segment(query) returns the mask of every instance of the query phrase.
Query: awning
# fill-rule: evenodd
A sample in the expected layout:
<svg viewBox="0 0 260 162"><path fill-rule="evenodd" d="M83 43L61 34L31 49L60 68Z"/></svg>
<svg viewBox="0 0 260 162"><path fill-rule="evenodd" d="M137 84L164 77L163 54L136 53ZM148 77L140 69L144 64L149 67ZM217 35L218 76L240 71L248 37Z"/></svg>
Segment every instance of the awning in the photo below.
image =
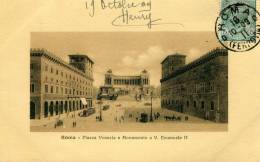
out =
<svg viewBox="0 0 260 162"><path fill-rule="evenodd" d="M80 98L81 101L83 105L87 105L87 102L85 98Z"/></svg>

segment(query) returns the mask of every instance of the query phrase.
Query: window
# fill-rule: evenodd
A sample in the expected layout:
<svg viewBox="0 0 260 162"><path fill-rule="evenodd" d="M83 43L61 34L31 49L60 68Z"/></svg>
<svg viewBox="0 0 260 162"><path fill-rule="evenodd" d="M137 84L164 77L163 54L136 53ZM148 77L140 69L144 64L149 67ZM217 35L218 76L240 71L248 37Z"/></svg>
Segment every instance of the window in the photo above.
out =
<svg viewBox="0 0 260 162"><path fill-rule="evenodd" d="M61 76L63 76L63 72L61 70Z"/></svg>
<svg viewBox="0 0 260 162"><path fill-rule="evenodd" d="M189 107L189 101L186 102L187 107Z"/></svg>
<svg viewBox="0 0 260 162"><path fill-rule="evenodd" d="M211 110L213 111L215 108L214 103L215 102L211 101Z"/></svg>
<svg viewBox="0 0 260 162"><path fill-rule="evenodd" d="M60 92L58 91L59 89L57 85L56 88L56 93Z"/></svg>
<svg viewBox="0 0 260 162"><path fill-rule="evenodd" d="M67 94L67 88L65 88L65 94Z"/></svg>
<svg viewBox="0 0 260 162"><path fill-rule="evenodd" d="M53 86L51 86L51 92L49 93L53 93Z"/></svg>
<svg viewBox="0 0 260 162"><path fill-rule="evenodd" d="M45 93L48 93L48 85L45 85Z"/></svg>
<svg viewBox="0 0 260 162"><path fill-rule="evenodd" d="M45 65L45 71L48 71L48 65Z"/></svg>
<svg viewBox="0 0 260 162"><path fill-rule="evenodd" d="M201 109L204 109L204 101L202 101L201 104Z"/></svg>
<svg viewBox="0 0 260 162"><path fill-rule="evenodd" d="M215 87L214 82L211 82L210 85L210 92L214 92L215 91Z"/></svg>
<svg viewBox="0 0 260 162"><path fill-rule="evenodd" d="M58 68L56 71L56 75L60 74L59 73Z"/></svg>
<svg viewBox="0 0 260 162"><path fill-rule="evenodd" d="M197 104L196 106L196 101L193 102L194 108L196 108Z"/></svg>
<svg viewBox="0 0 260 162"><path fill-rule="evenodd" d="M30 92L32 92L32 94L35 90L34 84L30 84Z"/></svg>
<svg viewBox="0 0 260 162"><path fill-rule="evenodd" d="M61 94L63 94L63 87L61 87Z"/></svg>
<svg viewBox="0 0 260 162"><path fill-rule="evenodd" d="M51 66L51 73L53 73L53 68Z"/></svg>

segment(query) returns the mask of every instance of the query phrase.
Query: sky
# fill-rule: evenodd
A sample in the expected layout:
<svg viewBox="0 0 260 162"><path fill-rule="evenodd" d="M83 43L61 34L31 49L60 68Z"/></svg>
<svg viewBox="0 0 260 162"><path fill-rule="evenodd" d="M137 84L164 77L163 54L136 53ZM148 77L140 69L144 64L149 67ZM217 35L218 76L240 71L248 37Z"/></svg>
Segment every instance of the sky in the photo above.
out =
<svg viewBox="0 0 260 162"><path fill-rule="evenodd" d="M78 53L88 55L94 62L94 86L100 86L104 84L104 75L108 69L111 69L115 75L139 75L144 68L149 72L151 85L157 86L160 85L161 73L161 61L170 54L178 53L186 55L186 64L198 58L214 48L221 46L217 40L214 32L33 32L31 35L31 48L44 48L67 62L68 62L68 55Z"/></svg>

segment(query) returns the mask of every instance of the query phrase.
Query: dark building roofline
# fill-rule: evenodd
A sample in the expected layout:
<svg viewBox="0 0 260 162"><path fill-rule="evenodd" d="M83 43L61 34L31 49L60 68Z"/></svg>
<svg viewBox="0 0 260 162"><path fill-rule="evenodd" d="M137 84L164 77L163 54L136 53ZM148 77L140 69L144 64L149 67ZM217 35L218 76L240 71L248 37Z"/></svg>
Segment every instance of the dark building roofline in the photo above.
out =
<svg viewBox="0 0 260 162"><path fill-rule="evenodd" d="M64 66L77 73L93 81L93 78L86 76L86 74L80 70L74 67L68 63L64 61L60 58L55 55L47 50L42 48L43 49L35 48L37 49L34 48L30 49L30 56L44 56L49 59L54 61L55 62L56 62L63 65Z"/></svg>
<svg viewBox="0 0 260 162"><path fill-rule="evenodd" d="M92 64L94 64L93 60L88 56L83 54L72 54L67 56L70 56L68 57L79 56L84 57L88 59Z"/></svg>
<svg viewBox="0 0 260 162"><path fill-rule="evenodd" d="M204 55L188 64L182 67L181 67L170 75L168 77L164 78L163 78L159 81L162 82L175 77L181 74L186 72L187 71L196 67L214 58L220 56L227 56L228 54L228 50L224 48L218 48L214 49L210 51Z"/></svg>
<svg viewBox="0 0 260 162"><path fill-rule="evenodd" d="M178 54L180 53L174 53L176 54L169 55L160 63L163 64L168 58L173 56L186 57L186 55Z"/></svg>

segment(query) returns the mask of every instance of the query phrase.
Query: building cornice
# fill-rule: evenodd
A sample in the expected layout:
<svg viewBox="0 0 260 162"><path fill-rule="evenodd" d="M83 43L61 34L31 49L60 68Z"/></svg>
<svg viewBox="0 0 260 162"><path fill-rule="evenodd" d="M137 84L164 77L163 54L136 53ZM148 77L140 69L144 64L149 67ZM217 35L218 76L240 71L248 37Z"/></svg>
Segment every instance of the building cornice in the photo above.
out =
<svg viewBox="0 0 260 162"><path fill-rule="evenodd" d="M72 66L68 63L64 61L60 58L50 52L45 49L41 49L37 48L38 49L31 49L30 52L30 56L43 57L44 57L50 60L67 68L74 72L75 72L80 75L92 81L93 81L93 78L92 78L88 76L83 72L76 68Z"/></svg>

